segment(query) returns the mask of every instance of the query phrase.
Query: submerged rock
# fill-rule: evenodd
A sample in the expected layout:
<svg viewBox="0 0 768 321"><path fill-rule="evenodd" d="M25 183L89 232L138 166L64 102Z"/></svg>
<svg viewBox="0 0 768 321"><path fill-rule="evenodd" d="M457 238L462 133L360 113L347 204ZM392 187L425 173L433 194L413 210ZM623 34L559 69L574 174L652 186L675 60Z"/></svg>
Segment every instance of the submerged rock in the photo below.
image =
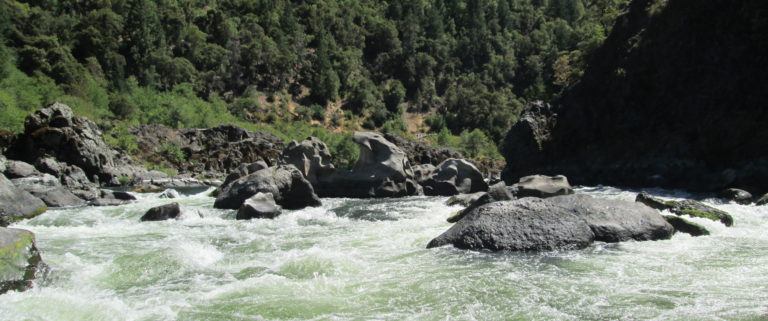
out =
<svg viewBox="0 0 768 321"><path fill-rule="evenodd" d="M729 188L720 192L719 195L722 198L724 198L730 201L733 201L739 204L746 205L752 203L752 198L753 198L752 194L744 190L735 188Z"/></svg>
<svg viewBox="0 0 768 321"><path fill-rule="evenodd" d="M164 205L151 208L139 219L142 221L159 221L173 219L180 219L182 215L181 207L180 207L179 203L173 203Z"/></svg>
<svg viewBox="0 0 768 321"><path fill-rule="evenodd" d="M664 201L643 192L636 197L636 201L658 210L667 210L679 216L682 215L687 215L693 217L699 217L721 222L722 223L727 226L731 226L733 223L733 217L728 213L723 211L693 200L671 201Z"/></svg>
<svg viewBox="0 0 768 321"><path fill-rule="evenodd" d="M181 194L177 191L174 189L166 189L166 190L162 192L159 196L159 198L163 198L172 199L181 198Z"/></svg>
<svg viewBox="0 0 768 321"><path fill-rule="evenodd" d="M432 248L450 244L458 248L477 250L484 249L496 251L502 250L515 251L548 251L560 249L579 249L587 247L593 242L595 235L585 221L576 215L574 211L549 201L533 198L525 198L520 200L489 203L471 211L444 233L429 242L426 248Z"/></svg>
<svg viewBox="0 0 768 321"><path fill-rule="evenodd" d="M677 231L689 234L695 237L697 236L708 235L711 233L707 229L700 225L689 221L681 217L677 216L669 215L665 215L664 217L674 228Z"/></svg>
<svg viewBox="0 0 768 321"><path fill-rule="evenodd" d="M47 207L43 201L28 192L18 188L10 181L4 175L0 174L0 226L6 226L12 223L20 220L34 217L46 211Z"/></svg>
<svg viewBox="0 0 768 321"><path fill-rule="evenodd" d="M768 193L766 193L755 201L755 205L760 206L762 206L768 204Z"/></svg>
<svg viewBox="0 0 768 321"><path fill-rule="evenodd" d="M10 291L23 291L32 287L32 280L43 277L47 274L48 268L43 262L35 243L35 237L33 233L29 231L21 229L9 228L0 227L0 294Z"/></svg>
<svg viewBox="0 0 768 321"><path fill-rule="evenodd" d="M544 198L562 195L574 194L574 192L565 176L561 175L553 176L535 175L519 178L519 182L511 187L517 197L533 197Z"/></svg>
<svg viewBox="0 0 768 321"><path fill-rule="evenodd" d="M221 189L214 204L214 208L231 209L239 209L246 200L260 192L265 193L271 193L274 197L276 203L287 209L300 209L309 206L320 206L321 202L315 193L313 187L304 177L300 171L291 165L281 165L283 166L272 167L260 170L239 179L233 182L228 186Z"/></svg>
<svg viewBox="0 0 768 321"><path fill-rule="evenodd" d="M256 218L274 218L280 215L282 211L281 207L275 203L274 196L270 193L262 193L260 192L245 201L236 214L236 220L248 220Z"/></svg>
<svg viewBox="0 0 768 321"><path fill-rule="evenodd" d="M425 195L434 195L449 196L459 194L473 193L487 190L488 186L484 179L482 174L474 164L464 159L447 159L438 165L429 178L420 180L420 184L423 186Z"/></svg>

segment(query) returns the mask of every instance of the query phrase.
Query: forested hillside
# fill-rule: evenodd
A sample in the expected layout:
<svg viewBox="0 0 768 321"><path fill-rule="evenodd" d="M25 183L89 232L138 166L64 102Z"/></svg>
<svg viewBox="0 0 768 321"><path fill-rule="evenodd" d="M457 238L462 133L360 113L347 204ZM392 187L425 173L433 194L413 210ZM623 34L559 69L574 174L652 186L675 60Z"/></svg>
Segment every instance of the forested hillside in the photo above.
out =
<svg viewBox="0 0 768 321"><path fill-rule="evenodd" d="M150 0L30 1L0 0L0 64L0 126L11 131L19 130L26 113L56 99L71 105L77 112L115 127L143 123L159 123L174 127L204 127L229 122L269 123L296 122L322 124L328 127L353 129L362 128L404 132L403 111L425 114L424 130L456 135L474 130L498 143L526 102L551 99L581 78L586 55L601 44L627 0L481 0L473 1L353 0L290 1L276 0Z"/></svg>

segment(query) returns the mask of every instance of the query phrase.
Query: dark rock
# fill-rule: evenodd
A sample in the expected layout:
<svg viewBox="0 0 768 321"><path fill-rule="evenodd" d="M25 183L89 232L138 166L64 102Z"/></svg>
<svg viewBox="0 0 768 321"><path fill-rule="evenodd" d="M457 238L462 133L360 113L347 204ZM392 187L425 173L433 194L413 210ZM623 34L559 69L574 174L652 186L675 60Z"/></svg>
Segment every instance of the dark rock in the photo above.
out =
<svg viewBox="0 0 768 321"><path fill-rule="evenodd" d="M414 174L414 179L420 184L422 184L433 177L435 172L438 168L431 164L422 164L420 165L416 165L412 166L412 170Z"/></svg>
<svg viewBox="0 0 768 321"><path fill-rule="evenodd" d="M98 199L91 200L88 205L95 206L117 206L127 204L130 202L128 201L111 198L96 198Z"/></svg>
<svg viewBox="0 0 768 321"><path fill-rule="evenodd" d="M544 198L556 196L573 194L574 192L565 176L561 175L554 176L534 175L533 175L520 178L519 182L512 187L514 188L516 197L533 197Z"/></svg>
<svg viewBox="0 0 768 321"><path fill-rule="evenodd" d="M432 177L425 180L422 183L425 195L434 195L449 196L459 194L473 193L487 190L488 186L479 170L470 162L464 159L448 159L441 163L433 173Z"/></svg>
<svg viewBox="0 0 768 321"><path fill-rule="evenodd" d="M173 203L155 207L150 209L141 217L140 221L159 221L173 219L179 219L182 213L179 203Z"/></svg>
<svg viewBox="0 0 768 321"><path fill-rule="evenodd" d="M24 162L12 160L7 160L6 165L5 176L10 179L22 178L30 176L40 176L41 174L34 166Z"/></svg>
<svg viewBox="0 0 768 321"><path fill-rule="evenodd" d="M29 231L20 229L0 227L0 294L10 291L23 291L32 287L34 279L45 278L49 268L42 260L40 253L36 247L34 234Z"/></svg>
<svg viewBox="0 0 768 321"><path fill-rule="evenodd" d="M755 201L755 205L760 206L762 206L768 204L768 193L766 194L765 194Z"/></svg>
<svg viewBox="0 0 768 321"><path fill-rule="evenodd" d="M697 236L708 235L711 233L707 229L700 225L689 221L682 218L682 217L670 215L665 215L664 217L674 228L677 231L689 234L695 237Z"/></svg>
<svg viewBox="0 0 768 321"><path fill-rule="evenodd" d="M238 211L236 217L239 220L247 220L257 218L274 218L281 214L282 210L281 207L276 204L273 195L270 193L262 193L260 192L245 201Z"/></svg>
<svg viewBox="0 0 768 321"><path fill-rule="evenodd" d="M503 141L502 148L507 164L502 173L502 177L507 184L511 185L517 182L519 177L530 175L531 171L526 169L533 167L539 162L544 161L542 152L545 145L550 139L551 132L552 128L556 122L557 114L552 106L540 101L536 101L527 106L516 123L514 123Z"/></svg>
<svg viewBox="0 0 768 321"><path fill-rule="evenodd" d="M225 187L227 186L236 180L242 177L246 176L259 170L264 169L270 167L263 161L258 161L253 163L247 164L242 164L239 166L225 178L225 180L220 187Z"/></svg>
<svg viewBox="0 0 768 321"><path fill-rule="evenodd" d="M728 200L733 201L739 204L746 205L751 203L753 198L752 194L744 190L733 188L729 188L720 192L719 196Z"/></svg>
<svg viewBox="0 0 768 321"><path fill-rule="evenodd" d="M35 162L36 166L40 171L57 177L64 186L75 189L81 189L86 187L92 185L85 172L79 167L62 163L51 157L44 157L39 159Z"/></svg>
<svg viewBox="0 0 768 321"><path fill-rule="evenodd" d="M461 153L447 148L430 146L423 143L411 141L394 134L388 133L383 135L387 141L391 142L401 149L406 155L410 163L414 165L430 164L436 166L446 160L451 158L458 159L464 158Z"/></svg>
<svg viewBox="0 0 768 321"><path fill-rule="evenodd" d="M321 205L320 200L314 192L312 185L304 177L300 171L291 165L281 165L260 170L239 179L227 186L221 189L214 204L214 208L233 209L238 209L249 198L260 192L265 193L271 193L278 204L287 209L298 209L310 206L317 206Z"/></svg>
<svg viewBox="0 0 768 321"><path fill-rule="evenodd" d="M618 242L632 240L641 241L667 239L673 235L673 228L658 212L639 203L616 200L609 200L594 198L587 195L569 195L549 198L552 202L575 211L579 217L585 220L595 235L595 240L606 242Z"/></svg>
<svg viewBox="0 0 768 321"><path fill-rule="evenodd" d="M104 189L102 189L101 192L101 198L115 199L127 201L130 201L137 200L137 197L127 192L121 191L116 191Z"/></svg>
<svg viewBox="0 0 768 321"><path fill-rule="evenodd" d="M39 175L13 179L12 181L15 186L30 193L34 196L41 199L48 207L76 207L86 205L86 202L61 185L58 179L49 174L39 174Z"/></svg>
<svg viewBox="0 0 768 321"><path fill-rule="evenodd" d="M697 201L692 200L672 201L665 201L653 197L646 193L641 193L636 197L636 202L640 202L650 207L660 210L667 210L679 216L682 215L687 215L693 217L699 217L721 222L722 223L727 226L731 226L733 223L733 218L729 213L709 206Z"/></svg>
<svg viewBox="0 0 768 321"><path fill-rule="evenodd" d="M324 176L330 174L334 171L334 166L330 163L331 155L326 144L315 137L310 137L299 143L293 140L283 151L280 162L282 164L290 164L295 166L313 186L318 184L318 176Z"/></svg>
<svg viewBox="0 0 768 321"><path fill-rule="evenodd" d="M694 191L718 191L728 186L739 186L748 190L768 191L768 116L763 107L768 98L768 79L760 67L768 53L768 37L764 37L766 26L762 18L768 15L764 1L706 1L686 0L659 2L632 0L619 17L604 43L590 54L585 71L579 82L566 90L556 104L556 121L543 121L543 126L531 125L525 116L510 130L505 143L504 155L508 163L504 176L511 185L518 177L533 174L565 174L574 184L678 188Z"/></svg>
<svg viewBox="0 0 768 321"><path fill-rule="evenodd" d="M350 171L339 169L328 175L318 176L318 183L315 189L321 197L345 197L360 198L383 197L399 197L411 195L417 195L421 194L421 188L415 180L410 163L402 150L395 145L385 139L380 134L368 132L356 132L353 139L360 147L360 156L353 170Z"/></svg>
<svg viewBox="0 0 768 321"><path fill-rule="evenodd" d="M585 221L576 214L575 210L563 207L551 201L533 198L527 198L513 201L494 202L478 207L466 214L466 216L441 235L429 242L428 248L451 244L460 249L471 249L476 250L485 249L495 251L503 250L514 251L548 251L560 249L579 249L587 247L593 242L595 235Z"/></svg>
<svg viewBox="0 0 768 321"><path fill-rule="evenodd" d="M455 223L464 217L466 213L470 212L476 208L489 203L494 202L513 200L517 198L507 189L507 187L502 181L490 187L487 193L483 194L475 200L465 209L457 212L446 220L451 223Z"/></svg>
<svg viewBox="0 0 768 321"><path fill-rule="evenodd" d="M9 180L4 175L0 174L0 225L4 226L20 220L34 217L46 211L47 207L43 201L35 197L28 192L18 188Z"/></svg>

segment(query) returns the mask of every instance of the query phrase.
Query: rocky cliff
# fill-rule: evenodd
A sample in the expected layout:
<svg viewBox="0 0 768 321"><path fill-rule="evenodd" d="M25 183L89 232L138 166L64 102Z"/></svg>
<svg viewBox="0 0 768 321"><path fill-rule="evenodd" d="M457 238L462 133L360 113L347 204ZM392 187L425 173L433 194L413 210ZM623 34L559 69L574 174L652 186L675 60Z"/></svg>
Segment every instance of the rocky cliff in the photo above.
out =
<svg viewBox="0 0 768 321"><path fill-rule="evenodd" d="M508 134L503 151L508 164L503 177L509 183L530 173L565 174L576 184L597 184L678 187L696 190L712 190L730 186L739 186L762 190L768 189L768 95L768 36L768 2L760 0L729 1L725 0L698 1L694 0L633 0L624 15L618 19L608 39L592 56L581 82L568 90L552 107L541 103L528 110Z"/></svg>

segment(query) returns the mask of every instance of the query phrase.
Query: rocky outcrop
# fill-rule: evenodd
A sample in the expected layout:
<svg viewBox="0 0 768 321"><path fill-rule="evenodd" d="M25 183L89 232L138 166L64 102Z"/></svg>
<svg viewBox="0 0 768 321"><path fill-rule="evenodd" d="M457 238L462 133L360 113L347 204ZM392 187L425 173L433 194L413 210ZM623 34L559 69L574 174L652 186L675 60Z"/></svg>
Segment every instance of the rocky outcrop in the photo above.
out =
<svg viewBox="0 0 768 321"><path fill-rule="evenodd" d="M520 178L519 182L510 187L510 188L517 197L533 197L544 198L556 196L574 194L574 192L565 176L561 175L554 176L534 175L533 175Z"/></svg>
<svg viewBox="0 0 768 321"><path fill-rule="evenodd" d="M487 190L488 186L479 170L470 162L464 159L447 159L438 165L429 177L420 181L426 195L433 195L450 196L458 194L474 193Z"/></svg>
<svg viewBox="0 0 768 321"><path fill-rule="evenodd" d="M41 174L34 166L24 162L12 160L8 160L5 165L5 176L10 179L22 178L32 176L40 176Z"/></svg>
<svg viewBox="0 0 768 321"><path fill-rule="evenodd" d="M50 268L43 262L40 253L36 247L34 234L29 231L20 229L0 227L0 294L10 291L23 291L32 287L32 280L39 278L44 278Z"/></svg>
<svg viewBox="0 0 768 321"><path fill-rule="evenodd" d="M58 179L48 174L39 174L39 175L13 179L14 185L40 199L49 207L76 207L86 205L85 201L74 194L60 183Z"/></svg>
<svg viewBox="0 0 768 321"><path fill-rule="evenodd" d="M542 251L560 249L573 249L584 248L594 241L615 242L634 240L638 241L668 239L675 229L657 212L640 204L622 201L595 199L585 195L569 195L545 199L527 198L510 201L493 202L468 210L464 217L447 231L430 242L428 247L433 247L450 244L458 248L521 251Z"/></svg>
<svg viewBox="0 0 768 321"><path fill-rule="evenodd" d="M700 225L689 221L681 217L677 216L669 215L665 215L664 218L674 227L675 231L677 231L688 234L695 237L705 235L709 235L710 233L707 229Z"/></svg>
<svg viewBox="0 0 768 321"><path fill-rule="evenodd" d="M181 218L182 212L179 203L173 203L164 205L151 208L139 219L142 221L159 221L173 219L177 219Z"/></svg>
<svg viewBox="0 0 768 321"><path fill-rule="evenodd" d="M668 201L661 200L643 192L636 197L636 201L658 210L667 210L679 216L684 215L709 219L714 221L718 221L727 226L731 226L733 223L733 218L729 213L717 209L694 200Z"/></svg>
<svg viewBox="0 0 768 321"><path fill-rule="evenodd" d="M43 201L35 197L28 192L18 188L9 180L4 175L0 174L0 226L7 226L12 223L20 220L34 217L46 211L47 207Z"/></svg>
<svg viewBox="0 0 768 321"><path fill-rule="evenodd" d="M289 164L295 166L312 185L318 185L318 176L326 176L333 173L335 169L331 162L331 155L329 150L325 143L315 137L310 137L300 142L292 141L283 151L280 161L281 164Z"/></svg>
<svg viewBox="0 0 768 321"><path fill-rule="evenodd" d="M281 206L277 205L272 194L270 193L261 193L261 192L247 199L239 209L236 215L236 220L248 220L256 218L274 218L278 216L282 213Z"/></svg>
<svg viewBox="0 0 768 321"><path fill-rule="evenodd" d="M768 9L763 0L728 1L662 0L632 0L624 15L618 18L608 38L588 59L587 67L579 83L567 89L550 112L535 112L540 106L531 106L507 135L503 154L507 161L504 178L510 185L520 177L536 173L549 175L564 174L574 183L581 185L652 186L714 192L730 186L739 186L748 190L768 191L768 116L763 107L768 98L768 78L759 66L764 65L768 56L768 26L764 22Z"/></svg>
<svg viewBox="0 0 768 321"><path fill-rule="evenodd" d="M446 160L451 158L458 159L464 158L460 153L447 148L430 146L423 143L413 141L405 139L395 134L388 133L384 134L384 138L398 147L405 153L410 163L414 165L430 164L436 166Z"/></svg>
<svg viewBox="0 0 768 321"><path fill-rule="evenodd" d="M117 177L126 175L125 161L119 157L118 153L106 144L102 138L102 134L97 125L84 117L75 116L69 106L59 103L55 103L35 112L26 118L24 133L17 138L15 144L8 152L9 158L21 160L34 165L41 159L52 158L57 162L78 167L92 180L97 180L102 183L118 185ZM57 175L61 173L49 173Z"/></svg>
<svg viewBox="0 0 768 321"><path fill-rule="evenodd" d="M278 204L287 209L298 209L310 206L319 206L321 203L312 186L303 176L299 170L291 165L281 165L260 170L236 180L229 185L221 188L214 204L214 208L231 209L239 209L246 200L259 193L271 193Z"/></svg>
<svg viewBox="0 0 768 321"><path fill-rule="evenodd" d="M560 249L579 249L587 247L594 241L595 235L585 221L577 216L573 211L546 200L530 198L520 200L490 203L475 209L441 235L429 242L427 249L450 244L460 249L485 250L497 251L501 250L512 251L548 251Z"/></svg>
<svg viewBox="0 0 768 321"><path fill-rule="evenodd" d="M210 177L222 178L228 173L235 171L240 165L263 161L270 165L275 165L283 149L283 140L279 137L269 133L249 131L236 125L224 125L206 129L173 129L160 125L141 125L130 128L130 133L134 135L139 145L144 146L144 150L137 155L139 159L156 163L163 163L177 169L180 174L203 175ZM176 149L183 154L183 160L171 159L161 151L169 148Z"/></svg>
<svg viewBox="0 0 768 321"><path fill-rule="evenodd" d="M352 140L360 146L360 156L353 170L338 169L327 175L319 176L316 190L321 197L345 197L360 198L383 197L399 197L411 195L417 195L421 193L421 188L414 179L414 175L409 161L403 151L395 145L388 141L380 134L368 132L356 132Z"/></svg>

